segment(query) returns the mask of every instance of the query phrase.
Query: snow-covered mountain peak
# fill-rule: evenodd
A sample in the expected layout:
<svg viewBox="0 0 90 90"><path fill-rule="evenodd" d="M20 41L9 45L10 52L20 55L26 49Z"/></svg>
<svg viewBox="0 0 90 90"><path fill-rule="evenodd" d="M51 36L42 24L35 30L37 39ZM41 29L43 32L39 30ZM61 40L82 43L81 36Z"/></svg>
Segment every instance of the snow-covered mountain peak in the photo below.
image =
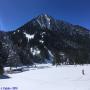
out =
<svg viewBox="0 0 90 90"><path fill-rule="evenodd" d="M42 28L46 28L50 29L51 27L51 22L53 18L47 14L42 14L40 15L34 19L40 26Z"/></svg>
<svg viewBox="0 0 90 90"><path fill-rule="evenodd" d="M40 14L42 15L38 15L38 17L44 17L42 18L49 17L50 19L51 16L47 14Z"/></svg>

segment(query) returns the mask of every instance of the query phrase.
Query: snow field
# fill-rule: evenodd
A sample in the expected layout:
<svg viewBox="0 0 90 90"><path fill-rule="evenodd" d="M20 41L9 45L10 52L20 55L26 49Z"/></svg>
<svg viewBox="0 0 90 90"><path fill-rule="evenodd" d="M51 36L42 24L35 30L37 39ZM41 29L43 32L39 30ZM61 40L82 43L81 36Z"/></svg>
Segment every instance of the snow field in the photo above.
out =
<svg viewBox="0 0 90 90"><path fill-rule="evenodd" d="M66 66L64 65L56 67L57 66L53 66L49 64L44 64L40 65L37 65L37 68L30 68L30 70L25 72L14 74L10 74L8 75L12 78L6 79L1 79L0 82L0 87L18 87L18 90L90 90L90 65L86 65L82 66L78 65L77 66L71 65L66 65ZM82 75L82 69L84 69L85 73L85 75Z"/></svg>

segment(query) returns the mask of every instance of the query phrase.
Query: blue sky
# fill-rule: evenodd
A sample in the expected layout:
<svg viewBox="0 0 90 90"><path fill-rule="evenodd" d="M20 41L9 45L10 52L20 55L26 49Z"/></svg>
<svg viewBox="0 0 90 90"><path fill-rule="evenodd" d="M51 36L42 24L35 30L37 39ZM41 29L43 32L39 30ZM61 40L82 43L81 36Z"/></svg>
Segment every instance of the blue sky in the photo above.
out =
<svg viewBox="0 0 90 90"><path fill-rule="evenodd" d="M90 29L90 0L0 0L0 29L5 31L14 30L19 27L23 24L30 20L34 17L42 13L46 13L54 17L54 18L64 20L73 24L78 24L87 28Z"/></svg>

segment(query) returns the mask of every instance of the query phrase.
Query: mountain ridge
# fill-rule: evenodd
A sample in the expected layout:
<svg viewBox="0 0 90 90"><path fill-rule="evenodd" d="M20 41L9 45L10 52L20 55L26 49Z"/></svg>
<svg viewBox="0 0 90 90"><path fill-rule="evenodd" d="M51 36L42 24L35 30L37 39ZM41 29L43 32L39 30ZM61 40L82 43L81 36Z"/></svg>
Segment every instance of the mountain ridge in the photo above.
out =
<svg viewBox="0 0 90 90"><path fill-rule="evenodd" d="M44 17L45 18L47 16L52 19L56 21L62 22L62 23L66 24L77 27L82 28L89 31L90 30L80 25L74 24L72 24L66 21L58 19L56 19L51 16L47 14L41 14L33 18L18 28L15 30L17 30L24 25L34 21L37 21L38 18Z"/></svg>

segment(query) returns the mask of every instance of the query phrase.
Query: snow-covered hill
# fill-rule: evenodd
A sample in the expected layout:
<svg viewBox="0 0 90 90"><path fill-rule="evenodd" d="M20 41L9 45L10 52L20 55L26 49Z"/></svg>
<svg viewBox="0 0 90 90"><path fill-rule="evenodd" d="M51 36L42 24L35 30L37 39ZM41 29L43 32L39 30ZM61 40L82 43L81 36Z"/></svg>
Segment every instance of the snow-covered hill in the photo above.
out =
<svg viewBox="0 0 90 90"><path fill-rule="evenodd" d="M78 65L76 66L72 65L68 65L64 66L66 65L56 67L49 64L45 64L47 65L37 65L37 67L35 68L30 68L30 70L28 71L16 74L12 74L8 75L12 78L0 80L0 90L1 90L2 87L8 87L13 88L11 87L16 87L19 89L9 89L12 90L90 90L90 65L86 65L82 66ZM82 69L84 69L85 73L85 75L82 75Z"/></svg>

